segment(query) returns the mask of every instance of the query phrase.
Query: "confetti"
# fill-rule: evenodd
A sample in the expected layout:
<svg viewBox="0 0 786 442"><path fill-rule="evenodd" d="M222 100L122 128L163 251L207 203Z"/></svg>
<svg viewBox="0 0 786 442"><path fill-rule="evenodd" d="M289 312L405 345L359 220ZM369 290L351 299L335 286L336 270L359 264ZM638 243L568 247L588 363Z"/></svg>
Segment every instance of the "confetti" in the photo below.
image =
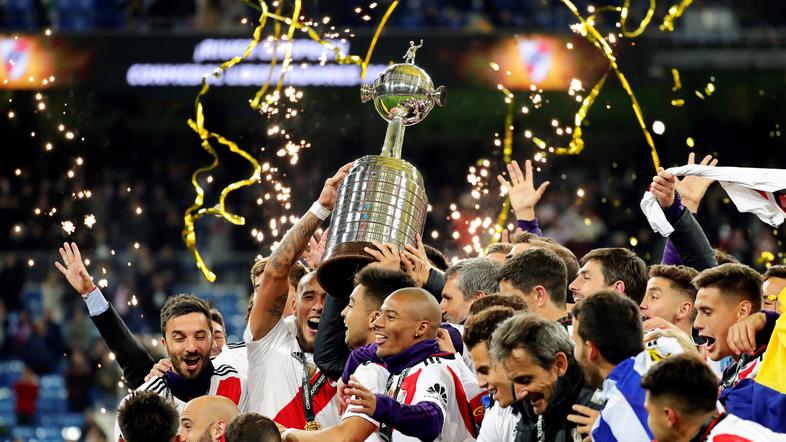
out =
<svg viewBox="0 0 786 442"><path fill-rule="evenodd" d="M671 68L671 71L673 79L674 84L671 91L675 92L681 89L682 86L679 71L675 68Z"/></svg>
<svg viewBox="0 0 786 442"><path fill-rule="evenodd" d="M211 89L208 80L211 74L205 74L203 78L201 88L195 100L195 119L188 119L188 124L201 140L201 146L213 159L212 163L193 172L191 182L196 194L193 205L187 209L184 215L184 226L181 233L185 244L195 260L197 267L209 282L215 282L216 276L205 264L196 246L196 232L194 224L197 220L208 214L217 215L236 225L245 225L244 217L226 211L225 201L228 194L240 188L252 185L260 180L261 167L255 158L232 141L219 134L209 131L205 126L205 121L202 98ZM337 63L353 63L361 66L361 80L364 79L371 56L380 34L388 19L398 4L398 0L392 2L383 16L372 38L364 60L355 55L344 55L338 47L320 37L315 30L301 21L301 0L295 0L291 17L280 16L283 3L273 2L276 12L271 12L266 2L260 0L258 5L246 3L258 10L261 14L252 38L243 54L226 61L211 73L213 77L220 77L229 69L247 58L253 49L259 45L262 32L269 18L276 22L272 38L273 52L267 79L250 102L250 106L264 115L272 115L278 112L277 103L280 99L283 82L291 61L292 42L295 30L302 30L312 39L335 53ZM204 189L198 184L198 179L201 174L211 171L219 166L219 157L211 143L211 138L230 149L229 150L247 160L253 167L253 174L246 179L234 182L222 190L216 207L204 208ZM273 92L267 93L270 87L272 74L278 58L276 54L278 43L282 39L286 41L286 47L280 71L280 75ZM288 143L284 153L291 153L290 163L295 164L298 159L297 153L301 145ZM282 37L280 33L280 22L288 25L286 36ZM290 101L298 97L293 88L289 97ZM288 110L287 115L296 115L296 111ZM288 197L276 200L287 201ZM269 174L266 181L271 181ZM289 208L289 202L284 206Z"/></svg>

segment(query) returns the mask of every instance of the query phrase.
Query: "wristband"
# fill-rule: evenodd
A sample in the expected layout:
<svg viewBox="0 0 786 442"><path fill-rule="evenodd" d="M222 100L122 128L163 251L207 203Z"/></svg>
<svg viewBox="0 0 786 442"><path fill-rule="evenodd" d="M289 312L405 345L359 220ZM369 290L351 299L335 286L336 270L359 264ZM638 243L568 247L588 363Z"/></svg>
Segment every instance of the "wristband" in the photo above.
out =
<svg viewBox="0 0 786 442"><path fill-rule="evenodd" d="M286 441L289 434L290 434L296 430L293 428L289 428L281 432L281 439L282 441Z"/></svg>
<svg viewBox="0 0 786 442"><path fill-rule="evenodd" d="M309 210L311 213L321 220L323 221L333 212L322 206L318 201L313 203Z"/></svg>

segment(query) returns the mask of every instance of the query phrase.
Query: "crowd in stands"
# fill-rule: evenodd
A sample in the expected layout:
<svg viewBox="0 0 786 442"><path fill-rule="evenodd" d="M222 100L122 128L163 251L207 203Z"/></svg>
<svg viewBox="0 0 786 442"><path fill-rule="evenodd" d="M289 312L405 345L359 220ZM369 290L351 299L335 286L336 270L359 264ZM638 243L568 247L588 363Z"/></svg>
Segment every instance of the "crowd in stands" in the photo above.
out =
<svg viewBox="0 0 786 442"><path fill-rule="evenodd" d="M7 28L19 30L30 30L50 27L61 31L88 31L114 29L147 30L151 29L204 30L221 30L241 29L241 19L255 17L257 2L244 2L240 0L67 0L57 1L35 0L6 0L0 7L0 23ZM531 29L564 30L576 19L563 3L540 0L511 1L507 0L406 0L401 2L391 20L390 26L408 29L430 28L476 32L490 32L496 30ZM782 27L785 23L783 6L776 3L768 5L743 1L716 1L693 5L688 11L689 15L701 8L705 18L698 21L724 23L728 30L728 17L734 22L732 27ZM330 17L333 22L351 26L356 29L374 25L390 2L306 2L302 6L309 16ZM618 2L589 2L582 0L574 2L581 11L586 11L588 7L618 6ZM670 5L657 3L657 16L663 15ZM634 5L631 14L643 16L645 9Z"/></svg>

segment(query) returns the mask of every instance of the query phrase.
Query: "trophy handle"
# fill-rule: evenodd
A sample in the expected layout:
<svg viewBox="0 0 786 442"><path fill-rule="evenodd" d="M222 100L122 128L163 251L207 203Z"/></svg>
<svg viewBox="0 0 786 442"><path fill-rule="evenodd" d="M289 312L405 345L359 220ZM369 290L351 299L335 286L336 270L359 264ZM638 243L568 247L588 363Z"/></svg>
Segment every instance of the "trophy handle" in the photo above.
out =
<svg viewBox="0 0 786 442"><path fill-rule="evenodd" d="M360 93L361 103L365 103L373 99L374 95L374 88L372 84L366 83L361 83L360 88Z"/></svg>
<svg viewBox="0 0 786 442"><path fill-rule="evenodd" d="M443 86L439 86L432 94L432 98L436 104L440 106L440 107L444 107L446 103L446 88Z"/></svg>

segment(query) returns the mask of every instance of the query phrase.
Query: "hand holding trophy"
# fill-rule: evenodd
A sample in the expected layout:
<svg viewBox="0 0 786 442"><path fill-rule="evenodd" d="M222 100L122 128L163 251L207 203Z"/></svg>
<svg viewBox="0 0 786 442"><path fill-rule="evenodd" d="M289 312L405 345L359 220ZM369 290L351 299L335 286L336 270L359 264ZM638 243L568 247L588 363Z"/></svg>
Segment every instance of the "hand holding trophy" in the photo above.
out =
<svg viewBox="0 0 786 442"><path fill-rule="evenodd" d="M427 213L428 202L421 175L415 167L401 158L405 127L416 124L424 119L435 105L445 106L445 87L435 88L430 76L414 63L416 50L423 45L416 45L412 41L404 58L405 62L392 65L383 71L373 84L362 84L361 89L361 102L373 101L376 110L388 123L381 154L365 156L355 161L338 191L336 203L328 233L327 245L317 275L320 284L330 295L347 298L352 290L352 278L361 267L376 260L363 249L372 246L372 242L397 244L401 250L406 244L415 245L417 236L422 235Z"/></svg>

